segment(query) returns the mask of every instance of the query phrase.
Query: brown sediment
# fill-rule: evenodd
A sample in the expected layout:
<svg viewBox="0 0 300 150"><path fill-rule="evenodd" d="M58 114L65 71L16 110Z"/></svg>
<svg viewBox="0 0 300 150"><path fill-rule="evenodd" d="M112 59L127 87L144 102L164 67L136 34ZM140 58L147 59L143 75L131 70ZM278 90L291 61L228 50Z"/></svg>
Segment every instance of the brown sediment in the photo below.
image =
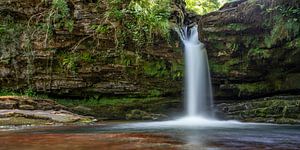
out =
<svg viewBox="0 0 300 150"><path fill-rule="evenodd" d="M32 134L16 133L18 134L0 135L0 143L1 145L0 150L10 150L19 149L28 150L26 149L35 150L40 149L47 150L58 149L62 150L69 149L75 150L84 149L99 149L103 150L110 149L108 150L129 149L136 149L147 150L154 149L158 150L173 149L181 149L183 143L177 141L172 139L168 136L161 134L128 133L107 134L109 133L102 134L98 133L94 134Z"/></svg>

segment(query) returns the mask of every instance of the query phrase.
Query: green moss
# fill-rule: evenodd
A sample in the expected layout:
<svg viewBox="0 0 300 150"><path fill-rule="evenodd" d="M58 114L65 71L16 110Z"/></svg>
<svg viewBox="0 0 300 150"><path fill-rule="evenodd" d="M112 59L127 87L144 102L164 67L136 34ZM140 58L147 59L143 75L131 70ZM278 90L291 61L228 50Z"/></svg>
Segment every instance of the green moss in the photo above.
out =
<svg viewBox="0 0 300 150"><path fill-rule="evenodd" d="M90 52L82 52L80 55L80 60L87 63L91 63L95 62L95 60Z"/></svg>
<svg viewBox="0 0 300 150"><path fill-rule="evenodd" d="M106 24L107 23L94 25L94 29L96 33L111 32L114 34L116 47L123 49L129 42L132 47L140 51L144 45L152 45L155 37L159 37L163 40L168 41L169 37L170 28L169 21L170 12L170 8L171 0L154 0L156 1L148 0L138 1L130 0L125 2L118 0L114 1L107 1L107 10L104 19L109 20L106 22L117 22L121 24L118 26L110 25L110 23L108 28ZM98 3L101 4L101 1Z"/></svg>
<svg viewBox="0 0 300 150"><path fill-rule="evenodd" d="M44 125L53 123L52 121L43 119L30 118L18 117L10 117L6 118L0 118L0 126L17 125Z"/></svg>
<svg viewBox="0 0 300 150"><path fill-rule="evenodd" d="M145 62L143 66L144 71L145 75L152 77L165 77L169 75L169 73L165 62L163 61L155 61L153 62Z"/></svg>
<svg viewBox="0 0 300 150"><path fill-rule="evenodd" d="M153 90L149 90L148 93L148 97L158 97L162 95L162 92L160 90L154 89Z"/></svg>
<svg viewBox="0 0 300 150"><path fill-rule="evenodd" d="M225 26L225 27L230 30L239 31L241 31L249 28L249 26L244 24L238 23L232 23Z"/></svg>
<svg viewBox="0 0 300 150"><path fill-rule="evenodd" d="M171 75L173 80L180 79L182 79L184 75L184 65L182 61L178 61L180 62L172 62L171 71Z"/></svg>
<svg viewBox="0 0 300 150"><path fill-rule="evenodd" d="M77 71L78 67L77 68L79 61L80 63L80 58L78 54L76 53L65 53L61 56L61 60L63 60L59 63L62 63L59 65L63 66L61 67L66 69L64 70L70 71L74 73Z"/></svg>
<svg viewBox="0 0 300 150"><path fill-rule="evenodd" d="M223 74L227 75L228 74L232 71L237 69L242 70L246 68L243 68L240 64L242 63L240 59L238 58L234 58L232 59L231 59L222 64L221 63L217 63L213 61L210 60L209 62L210 70L214 73ZM239 67L236 67L237 66Z"/></svg>
<svg viewBox="0 0 300 150"><path fill-rule="evenodd" d="M237 107L244 106L236 112L234 112L234 115L238 116L243 117L242 120L255 122L259 122L280 123L287 123L291 124L300 122L300 118L298 114L300 113L299 105L300 101L299 98L291 99L277 99L282 97L276 97L274 98L262 99L251 101L240 103L236 106L233 108Z"/></svg>
<svg viewBox="0 0 300 150"><path fill-rule="evenodd" d="M20 38L21 34L25 31L26 28L25 28L24 24L15 21L13 17L8 16L3 19L0 20L0 62L8 64L10 64L12 60L16 57L19 52L18 51L19 48L21 43L20 42Z"/></svg>
<svg viewBox="0 0 300 150"><path fill-rule="evenodd" d="M73 108L78 106L82 106L87 107L91 109L91 111L85 111L84 114L92 115L98 117L98 118L117 119L126 119L126 114L129 114L131 110L137 109L151 113L163 113L163 114L167 113L170 108L174 108L178 107L179 101L177 100L172 99L154 98L99 98L101 99L97 99L75 100L66 100L61 99L56 101L61 104L70 108ZM83 112L79 112L77 113L81 113Z"/></svg>
<svg viewBox="0 0 300 150"><path fill-rule="evenodd" d="M265 59L270 58L271 54L270 50L266 49L257 48L253 48L249 50L248 53L248 57L256 59Z"/></svg>
<svg viewBox="0 0 300 150"><path fill-rule="evenodd" d="M221 64L216 63L212 61L209 61L210 70L214 73L223 74L228 74L230 71L230 69L227 65Z"/></svg>
<svg viewBox="0 0 300 150"><path fill-rule="evenodd" d="M115 59L115 63L123 65L129 67L127 66L139 65L140 62L142 58L136 53L129 51L121 50L120 54L118 55L120 56Z"/></svg>
<svg viewBox="0 0 300 150"><path fill-rule="evenodd" d="M268 84L264 82L259 82L257 83L252 83L242 84L238 84L237 87L239 91L240 94L239 95L242 93L259 93L267 91L271 90L270 89L270 88L269 84Z"/></svg>
<svg viewBox="0 0 300 150"><path fill-rule="evenodd" d="M289 49L300 48L300 38L299 37L289 42L284 46Z"/></svg>
<svg viewBox="0 0 300 150"><path fill-rule="evenodd" d="M276 7L268 12L273 13L273 12L277 13L273 20L266 20L269 21L266 26L271 26L272 28L270 35L266 36L265 39L265 45L269 48L285 40L290 40L296 37L300 34L300 22L299 18L300 12L300 8L294 7L278 6L280 7Z"/></svg>

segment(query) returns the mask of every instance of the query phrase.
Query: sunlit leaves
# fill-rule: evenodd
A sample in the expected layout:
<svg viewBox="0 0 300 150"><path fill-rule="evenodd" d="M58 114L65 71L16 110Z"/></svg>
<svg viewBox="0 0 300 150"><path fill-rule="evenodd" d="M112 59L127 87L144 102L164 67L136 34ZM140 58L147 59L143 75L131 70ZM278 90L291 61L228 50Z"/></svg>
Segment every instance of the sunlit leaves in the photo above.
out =
<svg viewBox="0 0 300 150"><path fill-rule="evenodd" d="M185 0L187 9L190 11L194 12L201 15L214 11L218 9L225 3L231 1L229 0Z"/></svg>

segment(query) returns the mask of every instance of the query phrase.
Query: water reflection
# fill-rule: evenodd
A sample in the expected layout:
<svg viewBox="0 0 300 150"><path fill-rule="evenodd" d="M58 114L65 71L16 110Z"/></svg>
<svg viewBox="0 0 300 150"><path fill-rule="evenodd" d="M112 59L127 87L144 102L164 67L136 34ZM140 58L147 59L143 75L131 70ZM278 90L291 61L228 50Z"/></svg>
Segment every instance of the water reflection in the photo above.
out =
<svg viewBox="0 0 300 150"><path fill-rule="evenodd" d="M263 124L243 124L234 122L212 126L178 126L174 126L173 122L152 122L150 123L138 123L114 124L95 126L84 126L40 128L24 130L4 132L0 133L0 150L21 149L41 149L45 150L58 149L99 149L139 149L143 150L148 149L185 149L189 150L202 149L300 149L300 126L277 125Z"/></svg>

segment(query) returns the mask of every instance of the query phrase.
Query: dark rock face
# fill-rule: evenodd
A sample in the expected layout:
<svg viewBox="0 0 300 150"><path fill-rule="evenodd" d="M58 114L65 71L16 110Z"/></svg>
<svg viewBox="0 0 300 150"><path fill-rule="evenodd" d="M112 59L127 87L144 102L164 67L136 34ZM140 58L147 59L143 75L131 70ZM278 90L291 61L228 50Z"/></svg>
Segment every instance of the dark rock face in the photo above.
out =
<svg viewBox="0 0 300 150"><path fill-rule="evenodd" d="M56 103L52 100L48 99L34 99L27 97L9 96L1 96L0 99L0 109L11 109L30 110L59 110L63 109L67 110L69 109L65 107Z"/></svg>
<svg viewBox="0 0 300 150"><path fill-rule="evenodd" d="M49 8L45 6L37 0L15 0L13 1L4 1L0 2L0 17L3 23L9 18L7 22L13 22L12 25L20 28L20 31L8 32L9 36L14 35L15 39L9 39L3 42L9 43L0 51L0 85L2 89L10 89L20 91L30 88L39 93L46 93L62 97L77 97L81 98L86 97L113 96L127 96L140 97L152 95L158 96L181 95L181 78L173 75L183 69L181 52L178 42L172 45L165 42L160 42L153 44L156 46L147 46L143 48L142 53L136 56L135 51L130 47L122 51L115 48L116 47L113 35L109 35L98 40L94 40L91 36L94 32L91 28L92 25L101 22L100 18L105 15L105 3L101 4L96 11L95 2L83 0L68 1L68 5L71 17L74 20L73 31L69 33L67 28L56 29L49 39L45 42L47 34L43 31L35 31L31 36L32 41L29 50L26 46L26 38L24 33L28 24L34 26L34 22L39 19L34 17L46 12ZM184 13L183 11L184 7L182 1L175 1L171 3L173 16L169 19L176 23L183 22ZM44 22L39 22L42 26ZM15 46L10 48L10 44ZM132 63L138 61L138 63Z"/></svg>
<svg viewBox="0 0 300 150"><path fill-rule="evenodd" d="M273 95L278 94L299 94L300 90L299 77L300 69L299 65L300 51L299 41L300 35L299 24L300 26L299 18L293 14L282 17L284 10L288 8L293 9L299 9L299 4L294 0L290 1L274 0L264 0L248 1L242 0L227 4L218 11L202 16L198 16L187 18L198 23L199 26L200 40L205 43L209 57L213 83L215 88L215 92L216 100L220 102L225 99L246 99ZM286 26L287 22L292 22L290 26L295 26L295 30L289 30Z"/></svg>
<svg viewBox="0 0 300 150"><path fill-rule="evenodd" d="M61 97L93 97L97 98L102 96L149 97L175 96L180 98L182 91L182 74L183 70L182 55L179 41L176 33L171 32L171 42L162 41L158 36L151 47L145 45L138 56L129 43L123 51L116 49L116 43L113 33L96 40L91 36L94 31L90 28L93 24L101 22L106 10L105 3L101 3L96 11L95 1L77 0L68 1L68 6L71 18L74 20L73 31L69 32L65 27L54 30L48 41L44 30L32 32L31 37L31 45L26 44L27 38L23 32L28 32L26 27L33 25L39 18L33 19L35 15L43 14L48 8L41 4L39 0L13 0L0 2L0 23L18 30L14 31L7 30L0 40L0 83L1 89L9 89L23 91L28 89ZM299 19L289 16L282 20L280 9L291 8L299 8L299 2L295 0L240 0L226 5L218 11L202 16L186 13L183 0L173 0L170 21L175 24L191 24L197 22L199 29L200 39L206 46L209 57L216 103L228 102L282 94L300 94L300 48ZM13 102L8 102L0 105L0 107L14 108L18 106ZM26 109L33 109L25 103L21 108ZM0 33L4 32L1 25ZM289 22L289 27L284 25Z"/></svg>
<svg viewBox="0 0 300 150"><path fill-rule="evenodd" d="M234 103L222 103L217 105L221 118L228 119L232 119L245 121L250 122L260 122L277 123L300 124L300 96L277 96L275 97L271 97L262 99L258 99L249 101L242 101Z"/></svg>
<svg viewBox="0 0 300 150"><path fill-rule="evenodd" d="M76 114L72 113L65 107L56 103L55 101L48 99L36 99L28 97L12 96L0 96L0 125L4 126L11 125L43 125L66 124L82 124L91 123L97 120L92 117L83 116Z"/></svg>

